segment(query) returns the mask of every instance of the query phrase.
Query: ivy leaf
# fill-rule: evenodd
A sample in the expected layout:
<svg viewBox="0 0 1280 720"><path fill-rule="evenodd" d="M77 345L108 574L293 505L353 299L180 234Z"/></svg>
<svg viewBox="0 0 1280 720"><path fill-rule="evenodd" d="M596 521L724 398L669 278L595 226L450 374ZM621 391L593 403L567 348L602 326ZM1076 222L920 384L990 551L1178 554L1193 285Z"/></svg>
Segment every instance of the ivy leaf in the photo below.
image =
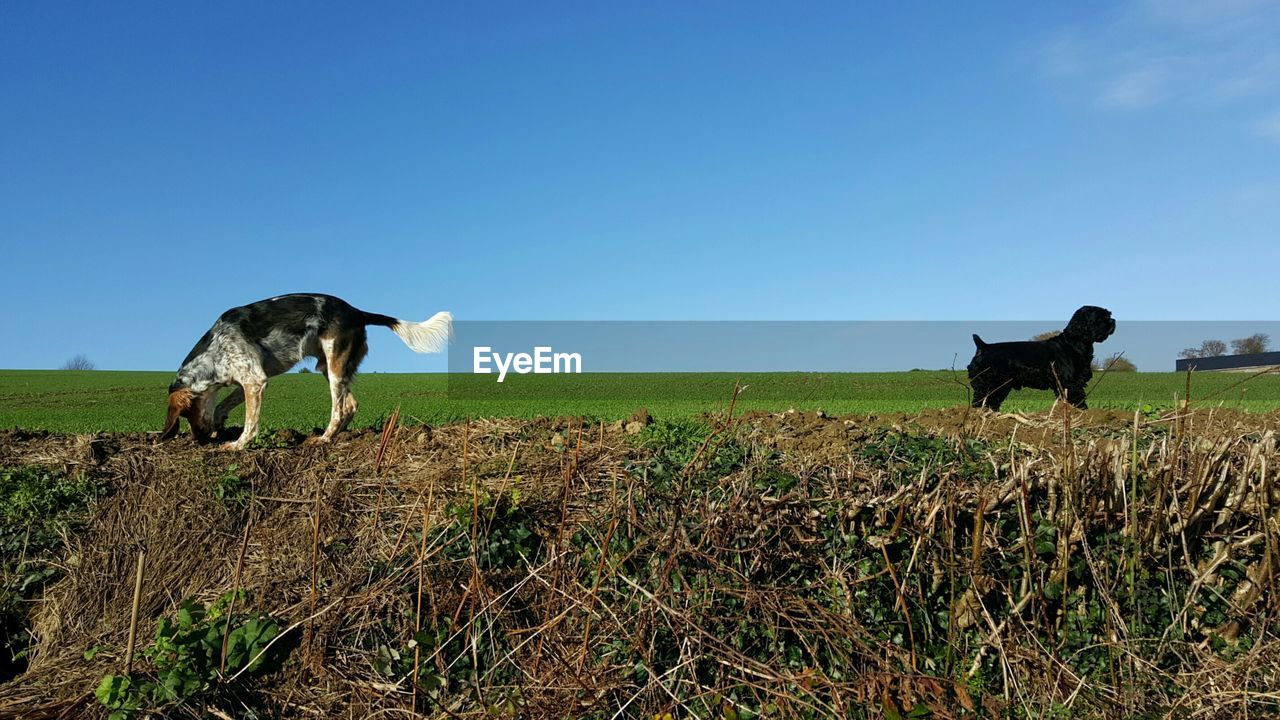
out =
<svg viewBox="0 0 1280 720"><path fill-rule="evenodd" d="M108 708L119 708L126 696L130 683L129 677L117 675L108 675L103 677L95 691L95 695L101 705Z"/></svg>
<svg viewBox="0 0 1280 720"><path fill-rule="evenodd" d="M180 604L177 615L178 628L182 630L187 630L193 627L198 620L203 616L203 610L193 601L189 599L184 601Z"/></svg>
<svg viewBox="0 0 1280 720"><path fill-rule="evenodd" d="M1047 600L1057 600L1061 597L1063 588L1061 582L1057 581L1051 581L1044 586L1044 595Z"/></svg>

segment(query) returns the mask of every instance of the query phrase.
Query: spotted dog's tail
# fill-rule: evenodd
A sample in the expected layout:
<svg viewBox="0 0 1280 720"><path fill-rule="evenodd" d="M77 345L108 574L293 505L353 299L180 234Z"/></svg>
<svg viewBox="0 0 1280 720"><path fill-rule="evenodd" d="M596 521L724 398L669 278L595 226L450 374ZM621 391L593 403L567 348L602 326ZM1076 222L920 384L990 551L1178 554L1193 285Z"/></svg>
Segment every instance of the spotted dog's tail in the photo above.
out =
<svg viewBox="0 0 1280 720"><path fill-rule="evenodd" d="M374 313L363 313L365 325L378 325L388 327L412 350L419 353L437 353L444 349L452 335L452 314L447 311L440 311L427 320L416 323Z"/></svg>

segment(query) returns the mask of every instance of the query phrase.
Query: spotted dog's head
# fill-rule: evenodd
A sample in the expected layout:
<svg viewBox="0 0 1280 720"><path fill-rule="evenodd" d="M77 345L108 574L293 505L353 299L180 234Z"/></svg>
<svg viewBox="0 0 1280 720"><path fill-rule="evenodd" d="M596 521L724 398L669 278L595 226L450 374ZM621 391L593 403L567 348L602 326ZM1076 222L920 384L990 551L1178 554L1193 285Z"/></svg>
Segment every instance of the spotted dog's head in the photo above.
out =
<svg viewBox="0 0 1280 720"><path fill-rule="evenodd" d="M1101 343L1114 333L1116 324L1110 311L1096 306L1083 306L1074 313L1063 334L1069 337L1076 338L1091 343Z"/></svg>
<svg viewBox="0 0 1280 720"><path fill-rule="evenodd" d="M212 438L212 430L205 424L204 396L187 388L178 387L170 389L167 416L160 440L172 439L180 433L180 418L186 418L191 428L193 436L197 442L206 442Z"/></svg>

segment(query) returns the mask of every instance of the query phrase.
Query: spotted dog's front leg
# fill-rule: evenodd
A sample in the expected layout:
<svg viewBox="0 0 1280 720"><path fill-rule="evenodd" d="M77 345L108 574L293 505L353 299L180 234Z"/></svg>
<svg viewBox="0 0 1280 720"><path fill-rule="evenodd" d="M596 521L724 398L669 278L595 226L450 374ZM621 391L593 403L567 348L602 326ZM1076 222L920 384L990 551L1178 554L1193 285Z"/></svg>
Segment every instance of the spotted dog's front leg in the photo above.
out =
<svg viewBox="0 0 1280 720"><path fill-rule="evenodd" d="M243 431L239 438L232 443L228 443L223 447L233 450L243 450L255 438L259 428L259 420L263 393L266 385L265 381L258 382L247 382L242 385L245 405L245 423Z"/></svg>

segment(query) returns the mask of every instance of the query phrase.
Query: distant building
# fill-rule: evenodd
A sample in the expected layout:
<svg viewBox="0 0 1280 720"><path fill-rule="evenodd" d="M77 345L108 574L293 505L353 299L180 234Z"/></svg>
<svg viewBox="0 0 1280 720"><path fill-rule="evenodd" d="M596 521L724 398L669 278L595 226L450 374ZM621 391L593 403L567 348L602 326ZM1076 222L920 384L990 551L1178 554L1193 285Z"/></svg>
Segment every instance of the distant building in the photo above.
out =
<svg viewBox="0 0 1280 720"><path fill-rule="evenodd" d="M1280 351L1254 354L1230 355L1183 359L1177 360L1175 367L1178 372L1184 372L1191 368L1198 372L1215 371L1261 371L1270 367L1280 366Z"/></svg>

